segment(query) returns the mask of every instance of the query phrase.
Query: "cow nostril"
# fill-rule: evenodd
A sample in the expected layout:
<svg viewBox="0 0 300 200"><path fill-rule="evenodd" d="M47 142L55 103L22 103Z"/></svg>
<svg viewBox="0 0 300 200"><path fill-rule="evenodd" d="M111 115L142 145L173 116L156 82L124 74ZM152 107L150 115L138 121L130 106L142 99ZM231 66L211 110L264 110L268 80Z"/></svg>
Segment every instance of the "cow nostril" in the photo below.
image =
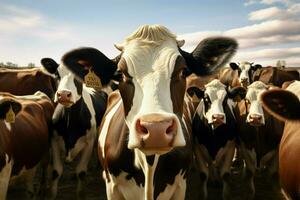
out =
<svg viewBox="0 0 300 200"><path fill-rule="evenodd" d="M136 123L136 128L138 133L147 134L148 134L148 131L146 127L142 125L140 119L138 119Z"/></svg>
<svg viewBox="0 0 300 200"><path fill-rule="evenodd" d="M71 93L69 93L68 92L67 97L71 97Z"/></svg>
<svg viewBox="0 0 300 200"><path fill-rule="evenodd" d="M166 133L167 134L173 133L175 131L176 127L175 121L173 120L172 119L172 124L167 128Z"/></svg>
<svg viewBox="0 0 300 200"><path fill-rule="evenodd" d="M57 96L60 97L62 95L59 93L57 93Z"/></svg>

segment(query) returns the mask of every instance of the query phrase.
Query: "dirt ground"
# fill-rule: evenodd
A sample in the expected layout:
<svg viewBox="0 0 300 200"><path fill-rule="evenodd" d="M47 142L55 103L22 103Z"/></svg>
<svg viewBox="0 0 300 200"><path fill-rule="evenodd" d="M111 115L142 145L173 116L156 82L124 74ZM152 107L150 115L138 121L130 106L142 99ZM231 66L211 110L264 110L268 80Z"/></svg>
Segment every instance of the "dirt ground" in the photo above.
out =
<svg viewBox="0 0 300 200"><path fill-rule="evenodd" d="M76 199L76 186L77 182L76 177L74 171L74 165L66 164L64 172L59 183L59 186L57 200L72 200ZM102 174L99 169L93 169L88 172L87 177L86 200L106 200L105 184L102 178ZM280 200L284 199L281 194L279 186L270 186L274 185L269 179L260 173L259 172L255 179L256 193L255 200ZM192 170L189 176L188 187L186 196L186 200L199 200L199 175L196 170ZM234 200L245 200L244 196L247 192L246 187L244 187L243 181L238 174L233 175L231 181L231 185L233 189L234 195ZM8 194L7 200L20 200L27 199L24 191L24 185L20 183L10 188ZM222 199L222 187L214 185L215 186L210 185L208 189L208 200L218 200Z"/></svg>

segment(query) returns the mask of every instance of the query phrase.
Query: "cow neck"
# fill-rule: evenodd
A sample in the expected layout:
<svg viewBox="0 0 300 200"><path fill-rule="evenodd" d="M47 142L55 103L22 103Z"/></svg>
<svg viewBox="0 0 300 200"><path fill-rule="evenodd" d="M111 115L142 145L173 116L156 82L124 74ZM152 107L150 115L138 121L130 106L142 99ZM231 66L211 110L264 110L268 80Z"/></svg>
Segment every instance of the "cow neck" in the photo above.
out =
<svg viewBox="0 0 300 200"><path fill-rule="evenodd" d="M63 136L65 142L65 146L66 150L72 149L75 145L78 139L86 134L87 130L91 129L91 112L90 114L87 106L83 99L83 97L81 97L77 102L70 107L69 108L63 107L59 121L55 123L55 128L56 126L57 131L62 131L58 134Z"/></svg>

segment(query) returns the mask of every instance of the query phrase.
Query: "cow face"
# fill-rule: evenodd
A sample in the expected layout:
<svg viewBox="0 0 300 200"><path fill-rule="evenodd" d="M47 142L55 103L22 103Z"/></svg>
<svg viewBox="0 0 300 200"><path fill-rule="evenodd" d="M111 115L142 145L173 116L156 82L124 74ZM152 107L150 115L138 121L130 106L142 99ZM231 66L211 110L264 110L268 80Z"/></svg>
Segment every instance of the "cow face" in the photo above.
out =
<svg viewBox="0 0 300 200"><path fill-rule="evenodd" d="M226 115L224 111L224 106L228 106L232 108L235 104L235 102L240 100L244 98L246 91L243 87L237 87L230 90L227 90L226 86L220 82L221 81L216 79L205 85L205 89L201 91L200 89L194 87L187 90L187 91L192 98L196 98L192 96L197 96L198 99L202 99L201 103L198 105L203 106L203 115L207 121L214 129L218 127L223 124L226 124Z"/></svg>
<svg viewBox="0 0 300 200"><path fill-rule="evenodd" d="M250 63L246 61L244 61L238 64L234 63L230 63L230 67L234 70L238 70L239 74L239 81L240 83L243 87L247 87L250 83L251 84L253 80L252 78L253 74L257 69L261 68L261 65L255 64L257 65L253 65L253 63Z"/></svg>
<svg viewBox="0 0 300 200"><path fill-rule="evenodd" d="M246 120L246 122L253 126L261 126L265 124L265 117L261 102L259 100L262 93L267 90L268 87L264 83L260 81L257 81L248 86L248 88L247 93L245 98L246 104L248 108L248 114Z"/></svg>
<svg viewBox="0 0 300 200"><path fill-rule="evenodd" d="M85 68L91 66L93 71L101 78L103 86L108 83L107 77L115 78L114 72L117 68L121 77L119 80L119 88L123 101L126 123L129 129L129 135L128 148L131 149L137 148L147 154L160 154L168 152L175 147L184 146L186 143L181 123L186 81L185 80L187 69L197 74L209 74L224 64L233 54L237 44L232 39L224 38L212 38L202 41L191 54L183 51L179 47L184 43L176 41L176 36L170 32L167 28L159 25L146 25L141 27L135 32L127 38L123 44L116 47L123 52L118 58L117 64L107 58L99 51L91 48L77 49L66 54L63 58L63 62L67 66L78 76L82 79L86 73ZM84 59L89 66L78 63ZM109 70L105 69L111 66Z"/></svg>
<svg viewBox="0 0 300 200"><path fill-rule="evenodd" d="M75 103L81 98L83 85L80 81L76 79L74 74L69 71L63 64L58 65L53 59L48 58L44 58L41 62L44 68L50 73L56 76L57 76L59 81L57 90L54 97L54 102L58 102L64 106L69 107L73 105Z"/></svg>

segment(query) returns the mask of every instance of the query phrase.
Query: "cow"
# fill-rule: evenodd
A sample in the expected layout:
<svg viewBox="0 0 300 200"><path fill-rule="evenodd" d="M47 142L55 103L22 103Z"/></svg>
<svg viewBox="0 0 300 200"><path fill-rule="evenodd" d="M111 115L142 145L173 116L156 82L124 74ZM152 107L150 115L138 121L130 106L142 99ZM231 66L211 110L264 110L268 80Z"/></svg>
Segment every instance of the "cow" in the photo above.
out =
<svg viewBox="0 0 300 200"><path fill-rule="evenodd" d="M283 83L288 81L299 80L299 72L295 70L287 70L279 68L268 66L269 67L264 67L259 69L254 72L253 77L253 81L261 81L265 83L266 84L271 84L275 86L282 87L282 85Z"/></svg>
<svg viewBox="0 0 300 200"><path fill-rule="evenodd" d="M279 153L279 172L281 185L287 198L287 199L298 200L300 199L300 174L299 155L300 151L299 147L300 137L300 100L299 102L300 94L300 81L294 81L286 90L278 89L270 90L263 93L261 97L261 100L264 107L269 113L281 121L285 122L283 135L280 142Z"/></svg>
<svg viewBox="0 0 300 200"><path fill-rule="evenodd" d="M0 67L0 92L8 92L15 95L31 95L38 91L45 93L48 97L52 98L56 90L57 83L55 77L51 76L43 71L41 68L4 68Z"/></svg>
<svg viewBox="0 0 300 200"><path fill-rule="evenodd" d="M39 194L34 191L33 180L38 165L48 153L49 149L48 141L51 128L51 120L54 109L54 106L51 100L43 93L37 91L34 95L22 96L16 96L6 93L1 92L0 95L0 199L2 200L6 199L7 191L11 177L15 177L25 173L26 174L26 185L27 193L31 198Z"/></svg>
<svg viewBox="0 0 300 200"><path fill-rule="evenodd" d="M191 123L193 112L191 101L185 95L187 70L199 75L212 74L227 62L236 51L237 43L234 39L223 37L208 38L201 41L192 53L185 52L180 48L185 41L177 41L175 35L162 25L143 25L127 37L123 43L115 46L122 52L118 63L111 60L98 50L90 47L75 49L65 54L62 60L64 64L80 78L84 80L90 70L101 80L101 85L106 85L112 78L119 81L118 93L110 96L108 102L108 108L102 121L98 143L99 158L103 164L104 170L103 174L106 184L107 198L111 200L126 199L165 200L170 199L184 199L186 187L186 174L192 160L191 137Z"/></svg>
<svg viewBox="0 0 300 200"><path fill-rule="evenodd" d="M221 75L220 73L220 80L226 85L235 87L236 86L242 86L246 88L247 86L253 82L253 76L254 72L263 67L259 64L252 65L255 63L251 63L247 61L243 61L243 62L237 64L234 62L232 62L228 65L231 67L226 69L228 70L223 70Z"/></svg>
<svg viewBox="0 0 300 200"><path fill-rule="evenodd" d="M240 145L239 148L241 157L245 163L244 174L250 190L249 195L250 200L254 198L255 191L253 179L257 170L262 171L270 178L274 178L274 186L278 181L278 149L282 134L284 124L265 112L259 99L262 93L268 90L269 86L260 81L256 81L248 86L245 99L238 104L239 108L239 132Z"/></svg>
<svg viewBox="0 0 300 200"><path fill-rule="evenodd" d="M236 120L236 114L234 110L236 106L236 102L244 97L246 90L242 87L238 87L228 90L226 86L220 82L221 81L216 79L205 85L205 89L199 92L194 91L201 100L196 110L193 121L193 133L194 151L196 159L196 165L201 175L202 182L201 195L201 199L207 199L207 180L218 181L222 180L223 184L223 199L231 199L229 187L229 180L231 173L231 169L236 143L235 141L238 134L238 128Z"/></svg>
<svg viewBox="0 0 300 200"><path fill-rule="evenodd" d="M81 199L85 197L85 185L84 183L87 171L88 164L91 158L94 146L97 136L97 132L103 115L106 109L107 94L105 92L96 90L87 86L76 79L74 75L62 64L57 64L52 58L43 58L41 62L43 66L49 73L56 74L59 78L57 91L55 92L54 101L57 105L52 118L54 133L51 139L52 161L52 182L50 188L50 199L54 199L57 194L57 186L60 178L63 172L63 159L67 162L71 162L79 155L81 155L79 162L76 167L76 175L78 179L77 190L77 198Z"/></svg>

